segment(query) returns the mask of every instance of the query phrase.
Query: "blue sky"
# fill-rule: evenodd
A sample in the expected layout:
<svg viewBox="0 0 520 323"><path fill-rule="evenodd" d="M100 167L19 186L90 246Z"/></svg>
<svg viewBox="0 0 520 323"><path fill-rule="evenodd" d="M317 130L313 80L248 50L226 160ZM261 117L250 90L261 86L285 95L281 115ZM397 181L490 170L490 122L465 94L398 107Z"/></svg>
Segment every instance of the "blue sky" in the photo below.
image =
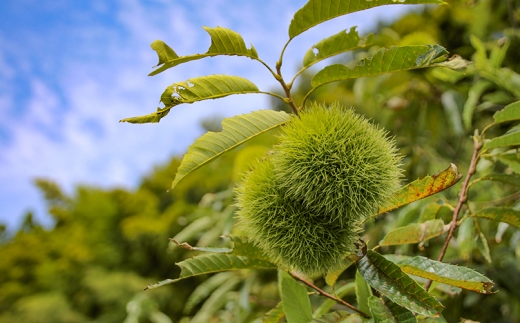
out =
<svg viewBox="0 0 520 323"><path fill-rule="evenodd" d="M147 76L158 59L148 44L157 39L165 40L179 55L207 52L211 40L201 26L227 27L240 33L248 44L253 44L262 58L273 67L287 38L288 26L294 12L305 4L306 0L265 1L242 0L122 0L118 1L30 0L0 1L0 223L7 224L9 229L16 229L26 211L32 210L40 223L51 224L42 198L33 184L33 178L44 177L55 181L70 194L78 183L104 187L136 187L141 176L173 156L182 154L201 132L200 119L216 115L224 117L269 107L269 98L260 95L238 96L177 107L158 124L138 125L117 123L122 118L150 113L156 109L160 95L168 84L207 74L230 74L249 78L262 90L271 90L276 84L260 64L245 58L228 57L206 59L182 65L152 78ZM336 19L323 24L296 38L287 50L283 73L290 79L298 67L305 51L322 38L357 25L361 35L368 33L379 19L391 20L412 6L386 6Z"/></svg>

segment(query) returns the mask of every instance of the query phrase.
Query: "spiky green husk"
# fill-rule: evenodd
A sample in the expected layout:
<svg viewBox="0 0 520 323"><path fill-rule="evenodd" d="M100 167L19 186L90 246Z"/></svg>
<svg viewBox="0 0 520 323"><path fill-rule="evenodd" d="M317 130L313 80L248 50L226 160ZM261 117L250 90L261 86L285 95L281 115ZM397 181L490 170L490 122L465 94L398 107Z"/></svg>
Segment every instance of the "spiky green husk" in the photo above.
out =
<svg viewBox="0 0 520 323"><path fill-rule="evenodd" d="M364 118L347 109L334 105L329 108L315 105L291 120L284 128L279 144L274 147L274 152L263 161L257 163L236 189L239 220L250 238L276 262L309 275L320 274L339 266L346 255L354 250L354 244L358 238L359 224L385 202L399 188L400 160L393 142L389 140L386 133L372 125Z"/></svg>
<svg viewBox="0 0 520 323"><path fill-rule="evenodd" d="M267 253L273 261L281 264L288 268L297 270L308 275L322 274L327 270L339 266L347 253L352 251L355 242L358 238L358 231L357 223L353 221L342 224L337 221L331 221L327 215L321 212L310 211L300 202L287 197L277 180L273 163L268 159L257 163L252 171L247 174L236 190L239 209L238 214L241 224L251 240Z"/></svg>
<svg viewBox="0 0 520 323"><path fill-rule="evenodd" d="M308 209L318 212L324 212L335 221L345 224L352 219L361 220L372 214L377 208L382 206L399 188L400 168L401 157L397 153L394 141L387 138L387 133L371 124L363 117L357 114L351 109L344 109L336 104L329 107L314 105L304 111L285 126L278 145L274 148L277 153L273 159L279 184L285 191L288 197L302 201Z"/></svg>

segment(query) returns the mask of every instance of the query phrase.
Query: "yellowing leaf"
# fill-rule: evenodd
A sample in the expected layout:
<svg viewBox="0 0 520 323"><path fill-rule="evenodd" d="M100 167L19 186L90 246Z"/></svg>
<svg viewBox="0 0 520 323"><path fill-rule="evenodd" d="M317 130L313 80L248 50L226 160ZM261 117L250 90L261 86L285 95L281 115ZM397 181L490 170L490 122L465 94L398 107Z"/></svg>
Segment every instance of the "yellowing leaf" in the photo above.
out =
<svg viewBox="0 0 520 323"><path fill-rule="evenodd" d="M507 223L516 227L520 229L520 211L513 209L509 207L491 207L482 209L473 215L475 217L485 218Z"/></svg>
<svg viewBox="0 0 520 323"><path fill-rule="evenodd" d="M423 223L416 223L395 229L389 232L379 243L381 246L396 245L418 243L423 242L434 237L438 236L447 231L449 227L444 225L443 221L439 218L434 220L430 220Z"/></svg>

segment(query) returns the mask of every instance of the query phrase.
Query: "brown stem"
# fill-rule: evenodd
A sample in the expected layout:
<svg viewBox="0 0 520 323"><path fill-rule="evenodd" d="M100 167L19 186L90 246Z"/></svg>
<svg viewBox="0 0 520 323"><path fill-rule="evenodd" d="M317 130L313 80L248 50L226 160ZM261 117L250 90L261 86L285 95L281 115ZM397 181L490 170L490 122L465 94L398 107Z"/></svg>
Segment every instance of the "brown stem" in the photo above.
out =
<svg viewBox="0 0 520 323"><path fill-rule="evenodd" d="M287 97L288 101L287 103L290 105L294 114L298 116L299 114L299 110L295 103L294 103L293 99L291 95L290 88L285 82L281 74L281 63L278 62L276 65L277 74L276 77L277 80L281 85Z"/></svg>
<svg viewBox="0 0 520 323"><path fill-rule="evenodd" d="M329 298L349 308L358 313L362 316L366 318L370 318L371 317L367 314L358 309L352 305L339 298L332 295L324 291L312 283L295 274L291 272L288 273L294 278L300 281L309 287L315 290L321 295L325 297Z"/></svg>
<svg viewBox="0 0 520 323"><path fill-rule="evenodd" d="M468 186L471 176L475 173L476 169L476 165L478 160L478 153L482 145L477 135L473 136L474 144L474 149L468 172L462 186L461 191L457 205L453 212L453 216L448 233L443 246L439 255L437 261L441 262L445 254L450 241L453 236L455 229L457 225L457 220L463 205L467 199ZM426 291L430 288L432 281L429 279L425 286Z"/></svg>

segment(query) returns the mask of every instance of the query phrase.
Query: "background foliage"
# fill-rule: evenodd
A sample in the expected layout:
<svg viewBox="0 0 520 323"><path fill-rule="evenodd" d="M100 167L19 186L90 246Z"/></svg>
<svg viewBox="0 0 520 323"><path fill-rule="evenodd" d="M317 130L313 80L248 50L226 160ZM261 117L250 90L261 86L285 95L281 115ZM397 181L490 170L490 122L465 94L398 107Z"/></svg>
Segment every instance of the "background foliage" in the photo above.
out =
<svg viewBox="0 0 520 323"><path fill-rule="evenodd" d="M2 231L0 237L0 322L241 322L260 321L267 311L275 323L280 316L276 271L267 269L226 272L189 278L162 288L142 292L147 284L169 277L178 277L180 270L175 264L199 252L177 247L168 237L198 247L232 247L230 240L219 238L224 234L240 235L240 229L233 227L234 215L232 188L250 161L264 154L272 144L274 130L254 139L187 176L171 193L165 193L179 166L179 159L174 158L169 164L157 167L144 177L139 188L132 190L79 187L72 196L66 196L52 180L35 180L48 204L49 215L56 221L53 229L43 228L33 221L30 213L16 233ZM391 25L381 25L368 52L393 45L441 44L450 51L474 62L465 73L441 68L402 72L329 84L315 91L309 100L351 106L391 132L405 158L405 181L409 182L444 169L452 162L458 165L461 173L466 174L473 147L468 135L490 123L495 112L520 98L519 58L520 38L517 27L520 5L513 1L460 1L406 15ZM434 293L445 301L443 315L447 322L458 322L461 317L483 322L520 322L520 231L497 221L470 220L463 222L445 258L446 262L472 267L495 282L496 295L483 295L438 285ZM372 248L394 229L418 222L441 218L447 224L451 219L450 201L455 200L460 189L459 184L440 194L412 204L367 223L365 240ZM493 173L512 174L507 185L500 180L475 182L470 191L471 207L503 205L517 207L520 166L518 155L484 158L477 166L477 178ZM382 246L380 251L387 254L418 255L436 259L445 234L416 244ZM356 303L355 285L358 292L372 293L353 267L333 278L337 281L335 293L351 303ZM342 310L346 308L313 295L310 306L316 317L333 309ZM301 100L311 85L307 77L296 92L295 100ZM358 304L358 308L377 308L379 298L368 297L368 304ZM502 135L508 128L504 126L490 129L492 135ZM314 282L327 290L325 279ZM277 102L272 107L279 110L285 108ZM206 122L208 128L214 127L214 123ZM360 51L351 55L367 55ZM285 285L291 283L282 277Z"/></svg>

